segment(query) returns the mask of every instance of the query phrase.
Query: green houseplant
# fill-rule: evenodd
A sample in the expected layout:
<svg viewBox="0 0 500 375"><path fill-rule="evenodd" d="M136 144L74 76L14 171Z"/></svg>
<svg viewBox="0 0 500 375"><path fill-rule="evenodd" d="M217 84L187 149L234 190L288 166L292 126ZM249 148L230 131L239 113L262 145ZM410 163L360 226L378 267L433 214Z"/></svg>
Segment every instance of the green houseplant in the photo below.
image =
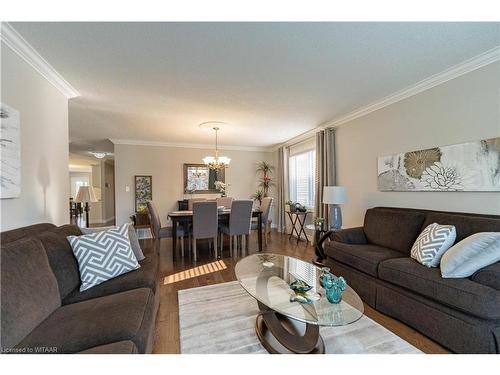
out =
<svg viewBox="0 0 500 375"><path fill-rule="evenodd" d="M264 197L264 195L263 190L258 189L254 194L250 197L257 201L259 201L259 205L261 205L262 201L262 200Z"/></svg>
<svg viewBox="0 0 500 375"><path fill-rule="evenodd" d="M263 197L267 197L269 192L269 188L274 185L270 176L272 172L275 168L267 162L263 161L258 164L257 169L257 173L261 173L262 175L259 181L259 187L262 188L263 193Z"/></svg>

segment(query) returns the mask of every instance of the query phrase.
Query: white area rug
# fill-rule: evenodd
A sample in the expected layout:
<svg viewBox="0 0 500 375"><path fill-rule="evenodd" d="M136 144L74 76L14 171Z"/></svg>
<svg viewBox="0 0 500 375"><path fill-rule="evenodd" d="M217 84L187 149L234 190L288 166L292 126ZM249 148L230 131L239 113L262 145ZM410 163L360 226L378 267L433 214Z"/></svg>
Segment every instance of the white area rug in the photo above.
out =
<svg viewBox="0 0 500 375"><path fill-rule="evenodd" d="M268 353L260 343L255 331L255 319L259 311L255 299L246 293L240 286L238 281L224 283L178 291L179 307L180 337L181 353L201 353L224 354L232 353L239 354L244 353L261 354ZM406 354L422 352L364 315L360 320L352 324L341 327L320 327L320 333L324 341L327 353L348 354L360 353L391 354L402 353Z"/></svg>

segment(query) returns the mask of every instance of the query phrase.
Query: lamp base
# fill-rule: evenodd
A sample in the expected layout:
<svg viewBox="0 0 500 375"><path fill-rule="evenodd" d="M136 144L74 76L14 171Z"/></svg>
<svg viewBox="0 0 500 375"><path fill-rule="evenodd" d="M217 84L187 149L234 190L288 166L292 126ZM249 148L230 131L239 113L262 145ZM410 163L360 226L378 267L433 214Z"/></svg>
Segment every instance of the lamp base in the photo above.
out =
<svg viewBox="0 0 500 375"><path fill-rule="evenodd" d="M330 205L330 230L336 231L341 229L342 225L342 218L341 209L339 205Z"/></svg>
<svg viewBox="0 0 500 375"><path fill-rule="evenodd" d="M90 207L88 202L85 202L85 205L84 210L86 214L86 227L89 228L89 215Z"/></svg>

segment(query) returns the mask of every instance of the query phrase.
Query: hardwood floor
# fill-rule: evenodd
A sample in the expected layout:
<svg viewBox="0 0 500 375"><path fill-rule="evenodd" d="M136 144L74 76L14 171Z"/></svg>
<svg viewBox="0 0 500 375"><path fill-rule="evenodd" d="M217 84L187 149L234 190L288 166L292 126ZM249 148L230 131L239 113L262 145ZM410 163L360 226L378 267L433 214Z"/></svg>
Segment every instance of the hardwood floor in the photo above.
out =
<svg viewBox="0 0 500 375"><path fill-rule="evenodd" d="M160 305L156 325L154 353L180 353L179 323L177 291L195 287L227 282L235 280L234 267L241 255L230 258L228 249L224 249L222 260L226 268L221 267L214 272L211 266L211 272L204 273L208 270L198 266L214 262L214 259L207 247L199 246L198 261L195 265L186 253L185 259L181 259L179 255L174 262L172 255L170 239L163 239L159 241L160 251L160 271L162 278L160 289ZM426 353L449 353L446 349L413 329L398 321L384 315L365 304L365 314L369 317L421 350ZM298 243L294 240L289 241L287 236L273 232L268 245L263 251L284 254L309 261L313 260L314 254L313 247L304 241ZM257 252L257 242L256 235L252 235L250 241L249 254ZM164 277L168 277L169 284L164 283Z"/></svg>

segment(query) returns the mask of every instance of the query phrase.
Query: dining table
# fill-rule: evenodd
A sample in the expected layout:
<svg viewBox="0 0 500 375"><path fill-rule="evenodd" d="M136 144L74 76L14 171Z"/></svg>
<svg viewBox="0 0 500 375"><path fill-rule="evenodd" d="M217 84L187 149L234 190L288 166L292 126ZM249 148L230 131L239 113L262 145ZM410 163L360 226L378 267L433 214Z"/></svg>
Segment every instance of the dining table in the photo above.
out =
<svg viewBox="0 0 500 375"><path fill-rule="evenodd" d="M188 226L193 220L193 210L180 210L171 212L168 215L172 222L172 251L175 258L175 251L177 247L177 229L179 225ZM257 218L258 223L257 227L258 241L258 249L260 253L262 250L263 237L262 228L262 211L259 209L252 209L252 217ZM218 215L219 221L224 220L228 220L231 213L231 208L226 208L224 209L218 209Z"/></svg>

